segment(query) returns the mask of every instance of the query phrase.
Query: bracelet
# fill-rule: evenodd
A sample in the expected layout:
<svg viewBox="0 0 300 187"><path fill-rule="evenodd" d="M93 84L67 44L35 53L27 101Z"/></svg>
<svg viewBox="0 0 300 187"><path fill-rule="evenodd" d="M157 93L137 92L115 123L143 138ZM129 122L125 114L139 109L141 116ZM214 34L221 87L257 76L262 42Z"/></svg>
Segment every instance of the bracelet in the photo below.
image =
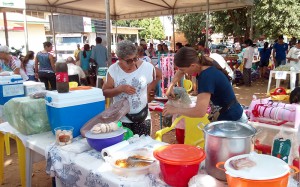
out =
<svg viewBox="0 0 300 187"><path fill-rule="evenodd" d="M275 107L272 107L269 113L269 118L272 119L271 117L271 113L274 108Z"/></svg>
<svg viewBox="0 0 300 187"><path fill-rule="evenodd" d="M265 117L264 114L267 108L267 107L266 105L263 111L262 116L263 117Z"/></svg>
<svg viewBox="0 0 300 187"><path fill-rule="evenodd" d="M278 120L278 115L280 108L278 107L276 107L276 109L274 117L275 120Z"/></svg>
<svg viewBox="0 0 300 187"><path fill-rule="evenodd" d="M284 112L286 111L283 107L283 111L281 116L281 120L284 120Z"/></svg>

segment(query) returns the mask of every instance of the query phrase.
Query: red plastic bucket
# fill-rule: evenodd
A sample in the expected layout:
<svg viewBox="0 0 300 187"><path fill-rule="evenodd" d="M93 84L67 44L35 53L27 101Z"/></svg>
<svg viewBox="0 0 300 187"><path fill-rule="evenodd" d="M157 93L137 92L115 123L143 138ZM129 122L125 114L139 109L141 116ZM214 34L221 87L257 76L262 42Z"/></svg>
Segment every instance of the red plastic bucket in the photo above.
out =
<svg viewBox="0 0 300 187"><path fill-rule="evenodd" d="M178 144L171 145L163 146L154 151L154 157L160 161L160 167L162 175L162 179L169 185L176 187L184 187L188 186L189 180L198 173L200 163L205 159L205 152L201 149L190 145Z"/></svg>

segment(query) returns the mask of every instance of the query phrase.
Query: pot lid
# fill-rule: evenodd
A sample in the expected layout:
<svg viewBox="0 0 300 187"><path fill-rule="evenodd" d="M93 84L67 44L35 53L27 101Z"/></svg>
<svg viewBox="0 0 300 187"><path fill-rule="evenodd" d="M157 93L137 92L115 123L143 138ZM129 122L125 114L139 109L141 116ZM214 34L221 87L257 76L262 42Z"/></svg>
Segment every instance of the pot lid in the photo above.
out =
<svg viewBox="0 0 300 187"><path fill-rule="evenodd" d="M206 133L210 135L215 136L227 138L244 138L253 136L256 132L256 129L250 125L239 122L233 121L218 121L209 124L205 126L204 130L205 132Z"/></svg>
<svg viewBox="0 0 300 187"><path fill-rule="evenodd" d="M239 177L244 179L253 180L268 180L282 177L289 173L290 169L290 168L287 163L280 159L276 157L268 155L252 153L250 154L245 154L236 156L229 159L225 162L224 167L226 170L226 174L228 174L234 177ZM244 168L239 170L235 170L230 164L230 161L242 158L246 158L244 157L249 157L250 159L256 163L256 165L250 168Z"/></svg>
<svg viewBox="0 0 300 187"><path fill-rule="evenodd" d="M168 145L160 147L159 148L155 150L153 154L155 158L161 162L174 165L189 165L198 164L205 159L205 153L202 148L198 148L194 146L182 144L171 144L173 145Z"/></svg>
<svg viewBox="0 0 300 187"><path fill-rule="evenodd" d="M91 131L86 132L85 136L87 137L85 138L94 139L102 139L113 138L118 136L126 132L127 131L122 128L118 128L118 130L112 132L106 133L98 133L100 134L91 133Z"/></svg>

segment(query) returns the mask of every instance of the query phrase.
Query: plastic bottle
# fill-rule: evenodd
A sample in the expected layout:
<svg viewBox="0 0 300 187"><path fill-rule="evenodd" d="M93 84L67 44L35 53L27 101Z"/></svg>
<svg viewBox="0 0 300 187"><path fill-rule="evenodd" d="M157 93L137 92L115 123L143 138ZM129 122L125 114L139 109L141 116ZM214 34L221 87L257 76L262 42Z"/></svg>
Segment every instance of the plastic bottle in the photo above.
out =
<svg viewBox="0 0 300 187"><path fill-rule="evenodd" d="M68 71L68 67L66 63L58 62L60 63L56 63L56 81L56 85L58 93L68 93L69 91L69 84Z"/></svg>

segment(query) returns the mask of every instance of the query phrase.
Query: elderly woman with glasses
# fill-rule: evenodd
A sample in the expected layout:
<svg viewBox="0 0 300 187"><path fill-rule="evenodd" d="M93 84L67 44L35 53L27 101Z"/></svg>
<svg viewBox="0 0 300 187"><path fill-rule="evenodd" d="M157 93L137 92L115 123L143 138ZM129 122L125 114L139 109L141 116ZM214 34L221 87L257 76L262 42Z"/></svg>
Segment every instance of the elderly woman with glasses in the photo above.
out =
<svg viewBox="0 0 300 187"><path fill-rule="evenodd" d="M115 63L110 66L107 73L107 77L106 81L103 86L103 92L105 97L113 98L113 102L117 102L124 98L128 99L130 106L130 112L125 116L120 119L123 126L128 128L132 130L134 134L143 135L141 134L150 135L151 131L151 122L148 107L147 97L150 90L154 89L157 82L154 66L150 63L145 62L137 58L137 50L135 46L131 41L123 40L117 44L116 54L117 54L119 60Z"/></svg>
<svg viewBox="0 0 300 187"><path fill-rule="evenodd" d="M0 46L0 71L11 71L15 73L13 74L20 74L21 61L16 57L11 55L9 52L9 50L8 46Z"/></svg>

